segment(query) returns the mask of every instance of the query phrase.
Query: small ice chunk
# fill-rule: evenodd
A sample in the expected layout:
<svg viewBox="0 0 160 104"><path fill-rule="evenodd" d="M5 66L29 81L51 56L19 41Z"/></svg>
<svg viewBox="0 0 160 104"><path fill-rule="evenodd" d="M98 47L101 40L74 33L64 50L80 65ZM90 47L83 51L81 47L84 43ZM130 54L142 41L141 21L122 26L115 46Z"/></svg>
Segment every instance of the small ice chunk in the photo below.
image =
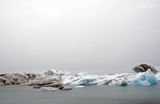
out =
<svg viewBox="0 0 160 104"><path fill-rule="evenodd" d="M85 86L79 85L77 86L73 87L75 88L83 88Z"/></svg>
<svg viewBox="0 0 160 104"><path fill-rule="evenodd" d="M57 88L49 87L42 87L41 90L44 91L57 91Z"/></svg>

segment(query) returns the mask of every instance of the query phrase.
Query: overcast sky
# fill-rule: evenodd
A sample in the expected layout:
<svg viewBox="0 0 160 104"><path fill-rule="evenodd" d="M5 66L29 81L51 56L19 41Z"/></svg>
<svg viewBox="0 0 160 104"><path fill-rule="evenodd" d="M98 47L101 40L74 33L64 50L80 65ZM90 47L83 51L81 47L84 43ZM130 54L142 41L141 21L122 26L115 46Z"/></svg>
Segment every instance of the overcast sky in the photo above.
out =
<svg viewBox="0 0 160 104"><path fill-rule="evenodd" d="M0 0L0 73L23 72L39 72L53 68L53 69L64 70L75 72L85 71L90 72L104 72L108 73L125 72L132 72L131 68L138 64L145 63L150 63L156 66L160 66L160 0Z"/></svg>

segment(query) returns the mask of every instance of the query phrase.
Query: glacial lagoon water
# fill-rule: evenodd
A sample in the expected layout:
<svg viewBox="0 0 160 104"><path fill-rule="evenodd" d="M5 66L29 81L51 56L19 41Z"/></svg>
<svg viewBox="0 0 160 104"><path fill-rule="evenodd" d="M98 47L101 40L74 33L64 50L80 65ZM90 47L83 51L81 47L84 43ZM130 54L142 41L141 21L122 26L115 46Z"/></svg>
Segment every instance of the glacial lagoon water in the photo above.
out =
<svg viewBox="0 0 160 104"><path fill-rule="evenodd" d="M160 104L160 85L146 86L109 86L105 85L107 86L89 86L82 88L74 88L73 90L67 91L43 91L36 89L32 89L31 87L19 86L1 86L0 89L0 104Z"/></svg>

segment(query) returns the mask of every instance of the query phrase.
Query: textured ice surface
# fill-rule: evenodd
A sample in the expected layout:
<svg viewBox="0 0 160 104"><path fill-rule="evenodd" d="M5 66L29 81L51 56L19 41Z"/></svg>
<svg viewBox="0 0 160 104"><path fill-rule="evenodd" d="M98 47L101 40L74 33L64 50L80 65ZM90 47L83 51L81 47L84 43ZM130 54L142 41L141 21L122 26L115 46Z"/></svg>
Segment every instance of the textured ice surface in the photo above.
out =
<svg viewBox="0 0 160 104"><path fill-rule="evenodd" d="M135 75L131 78L129 78L128 83L131 85L137 85L135 86L144 85L154 85L158 83L158 78L157 80L156 75L151 72L151 70L148 70L148 71L141 73L139 73Z"/></svg>
<svg viewBox="0 0 160 104"><path fill-rule="evenodd" d="M52 70L45 71L44 73L40 74L40 77L36 78L36 79L29 82L29 84L40 83L47 83L53 81L53 82L57 80L57 81L62 83L64 85L70 85L75 87L78 88L86 86L97 85L112 85L125 86L129 85L130 86L138 86L149 85L153 85L157 84L160 80L160 73L154 74L150 69L145 72L133 73L128 73L112 74L108 74L100 75L90 74L86 72L83 72L75 74L68 72L59 71L55 70L52 69Z"/></svg>
<svg viewBox="0 0 160 104"><path fill-rule="evenodd" d="M79 87L95 85L111 85L128 86L126 85L133 86L152 85L153 85L157 84L160 80L160 74L159 72L155 74L149 68L146 72L132 73L128 73L112 74L108 74L100 75L90 74L86 72L83 72L75 74L69 72L65 72L52 69L53 70L48 70L40 74L17 74L1 74L0 79L0 85L14 85L18 84L34 86L37 85L44 86L52 86L55 84L56 86L61 84L61 86L66 85L74 86L75 87ZM46 85L49 84L51 85Z"/></svg>
<svg viewBox="0 0 160 104"><path fill-rule="evenodd" d="M111 74L101 75L95 75L89 74L85 72L80 73L76 74L70 74L72 73L67 74L63 74L61 77L61 80L63 84L67 85L82 86L99 85L111 85L128 86L126 85L134 86L149 85L153 85L157 84L160 79L160 73L155 74L150 70L149 70L145 72L136 73L138 74L129 73L113 74L109 75Z"/></svg>

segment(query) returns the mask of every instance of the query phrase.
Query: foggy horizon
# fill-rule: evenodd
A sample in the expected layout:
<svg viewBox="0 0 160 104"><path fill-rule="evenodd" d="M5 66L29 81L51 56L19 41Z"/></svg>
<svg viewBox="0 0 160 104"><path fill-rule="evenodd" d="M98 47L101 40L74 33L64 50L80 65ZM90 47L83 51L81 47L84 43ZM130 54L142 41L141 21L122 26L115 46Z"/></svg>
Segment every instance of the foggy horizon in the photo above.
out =
<svg viewBox="0 0 160 104"><path fill-rule="evenodd" d="M46 1L38 0L1 0L0 3L0 73L27 72L41 72L50 69L54 69L75 72L79 72L83 71L90 72L110 73L131 72L133 67L143 63L147 63L156 66L160 66L160 60L159 56L160 50L160 1L158 0L72 0L44 0Z"/></svg>

